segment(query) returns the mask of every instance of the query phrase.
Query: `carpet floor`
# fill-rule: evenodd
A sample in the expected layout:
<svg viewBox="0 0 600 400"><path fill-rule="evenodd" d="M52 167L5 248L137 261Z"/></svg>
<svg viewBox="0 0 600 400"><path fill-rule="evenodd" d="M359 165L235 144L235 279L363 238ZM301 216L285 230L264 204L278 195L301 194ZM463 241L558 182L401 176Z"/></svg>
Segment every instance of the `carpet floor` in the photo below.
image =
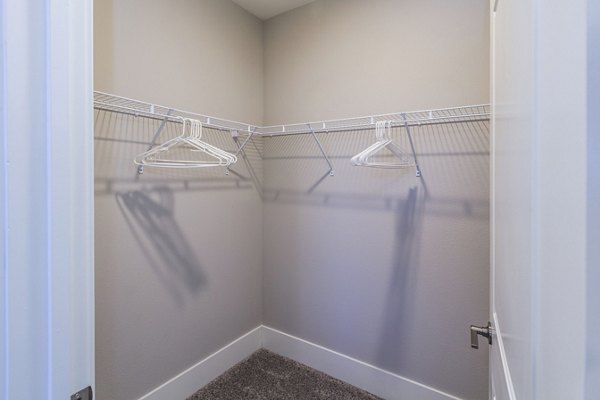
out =
<svg viewBox="0 0 600 400"><path fill-rule="evenodd" d="M194 394L187 400L235 400L239 399L258 400L296 400L300 399L321 400L381 400L380 398L304 365L266 350L259 350L246 360L238 364Z"/></svg>

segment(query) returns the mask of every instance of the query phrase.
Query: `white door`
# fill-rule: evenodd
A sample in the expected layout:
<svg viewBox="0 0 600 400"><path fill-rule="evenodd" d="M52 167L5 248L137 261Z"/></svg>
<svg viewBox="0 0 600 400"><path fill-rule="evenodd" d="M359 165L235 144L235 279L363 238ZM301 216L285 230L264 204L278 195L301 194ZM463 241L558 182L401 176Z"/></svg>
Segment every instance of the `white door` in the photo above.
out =
<svg viewBox="0 0 600 400"><path fill-rule="evenodd" d="M68 400L77 392L94 384L93 210L92 32L92 1L50 0L0 0L0 400L25 400L29 399ZM84 391L79 398L89 400Z"/></svg>
<svg viewBox="0 0 600 400"><path fill-rule="evenodd" d="M490 320L495 331L490 349L490 371L492 398L503 399L533 399L531 354L532 278L531 258L533 249L531 225L533 221L531 183L533 179L532 170L534 119L533 67L534 57L532 0L508 1L500 0L499 4L492 3L496 8L492 13L492 99L493 121L491 161L492 179L491 285Z"/></svg>
<svg viewBox="0 0 600 400"><path fill-rule="evenodd" d="M585 360L585 284L586 180L586 72L586 0L556 1L519 0L492 0L492 152L492 222L490 320L495 331L490 352L491 398L501 400L524 400L583 399Z"/></svg>

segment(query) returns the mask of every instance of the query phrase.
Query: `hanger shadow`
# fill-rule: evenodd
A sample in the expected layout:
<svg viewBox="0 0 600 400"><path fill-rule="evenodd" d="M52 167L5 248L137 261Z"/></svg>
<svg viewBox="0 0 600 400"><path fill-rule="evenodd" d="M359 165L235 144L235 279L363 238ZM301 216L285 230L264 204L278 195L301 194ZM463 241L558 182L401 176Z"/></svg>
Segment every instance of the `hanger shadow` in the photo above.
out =
<svg viewBox="0 0 600 400"><path fill-rule="evenodd" d="M174 217L174 196L172 191L165 187L158 187L149 192L138 191L124 192L119 192L115 194L117 204L141 251L144 255L150 267L178 304L183 305L187 293L194 295L208 284L200 262Z"/></svg>
<svg viewBox="0 0 600 400"><path fill-rule="evenodd" d="M411 188L404 202L399 203L395 213L395 244L391 262L391 268L387 293L385 297L383 324L380 331L379 347L377 357L380 364L398 370L398 363L410 362L409 358L400 356L404 351L403 346L409 345L410 334L406 327L414 325L413 320L415 313L415 302L419 300L415 295L416 287L415 283L418 278L419 268L420 244L424 214L425 198L416 188Z"/></svg>

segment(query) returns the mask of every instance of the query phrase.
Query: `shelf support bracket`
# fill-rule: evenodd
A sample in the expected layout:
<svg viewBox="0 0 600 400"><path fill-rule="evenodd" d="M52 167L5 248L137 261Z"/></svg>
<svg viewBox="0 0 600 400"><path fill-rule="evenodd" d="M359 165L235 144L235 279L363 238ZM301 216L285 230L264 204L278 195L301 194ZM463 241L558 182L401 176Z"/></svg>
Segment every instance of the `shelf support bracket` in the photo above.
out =
<svg viewBox="0 0 600 400"><path fill-rule="evenodd" d="M234 155L237 157L243 150L247 144L251 139L255 133L256 129L257 128L251 128L253 129L249 129L249 134L237 151Z"/></svg>
<svg viewBox="0 0 600 400"><path fill-rule="evenodd" d="M409 126L406 116L406 114L402 114L402 117L404 122L404 126L406 130L415 163L416 171L416 177L420 177L422 176L416 153Z"/></svg>
<svg viewBox="0 0 600 400"><path fill-rule="evenodd" d="M238 149L234 155L237 157L242 152L245 147L249 142L255 133L256 131L256 127L254 127L248 129L249 134L242 144ZM232 131L232 135L234 139L238 137L239 135L237 131ZM229 166L227 166L226 169L226 175L228 175L230 170ZM237 140L236 143L237 145Z"/></svg>
<svg viewBox="0 0 600 400"><path fill-rule="evenodd" d="M333 166L323 147L314 130L311 126L311 124L307 124L308 127L310 132L317 144L321 152L329 167L329 175L333 177L335 175Z"/></svg>
<svg viewBox="0 0 600 400"><path fill-rule="evenodd" d="M148 151L152 149L155 145L158 138L162 132L169 118L174 110L173 109L169 109L167 113L161 122L160 127L156 130L155 134L146 151ZM144 170L144 166L143 165L139 165L137 170L138 174L139 175L143 174ZM152 105L152 111L154 111L154 105Z"/></svg>

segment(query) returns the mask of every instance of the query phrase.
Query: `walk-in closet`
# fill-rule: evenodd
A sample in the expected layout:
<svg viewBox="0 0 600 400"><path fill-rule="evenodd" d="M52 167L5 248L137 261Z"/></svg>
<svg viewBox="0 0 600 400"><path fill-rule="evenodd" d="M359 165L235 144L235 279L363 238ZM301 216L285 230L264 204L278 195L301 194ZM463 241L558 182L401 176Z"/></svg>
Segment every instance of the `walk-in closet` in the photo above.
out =
<svg viewBox="0 0 600 400"><path fill-rule="evenodd" d="M549 1L525 0L0 0L0 400L596 400L600 391L600 251L600 176L600 46L600 5L592 0Z"/></svg>
<svg viewBox="0 0 600 400"><path fill-rule="evenodd" d="M310 365L310 356L295 347L304 341L371 366L358 375L384 370L390 380L409 379L405 385L421 399L484 399L488 390L487 351L470 349L468 325L487 320L489 289L489 174L490 118L489 9L486 1L297 1L299 7L274 16L253 15L262 2L218 0L176 1L95 1L95 168L97 397L101 400L137 400L243 335L263 336L260 347ZM168 141L194 136L237 159L220 159L186 142ZM380 397L395 398L399 383L362 386ZM366 375L348 383L361 385ZM196 389L209 382L199 379ZM148 399L167 398L157 393Z"/></svg>

